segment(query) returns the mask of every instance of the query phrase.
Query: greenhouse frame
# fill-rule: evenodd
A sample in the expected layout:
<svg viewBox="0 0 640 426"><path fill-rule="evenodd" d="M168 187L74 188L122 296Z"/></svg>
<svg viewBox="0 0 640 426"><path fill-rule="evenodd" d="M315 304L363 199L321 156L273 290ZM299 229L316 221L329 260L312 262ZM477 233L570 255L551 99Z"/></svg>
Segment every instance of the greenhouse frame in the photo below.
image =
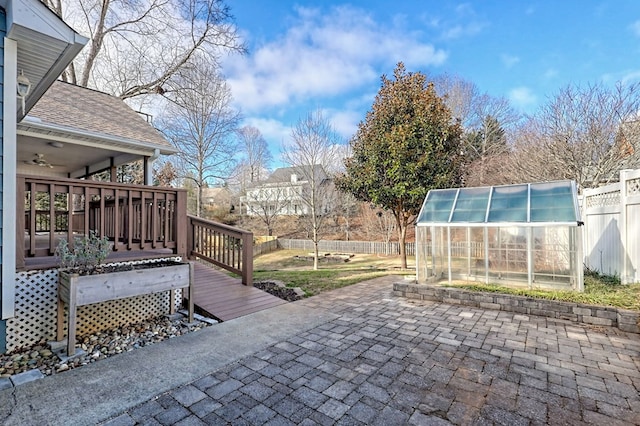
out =
<svg viewBox="0 0 640 426"><path fill-rule="evenodd" d="M575 181L560 181L484 187L440 189L428 191L416 223L416 278L418 282L454 281L491 283L513 287L518 287L583 291L582 225Z"/></svg>

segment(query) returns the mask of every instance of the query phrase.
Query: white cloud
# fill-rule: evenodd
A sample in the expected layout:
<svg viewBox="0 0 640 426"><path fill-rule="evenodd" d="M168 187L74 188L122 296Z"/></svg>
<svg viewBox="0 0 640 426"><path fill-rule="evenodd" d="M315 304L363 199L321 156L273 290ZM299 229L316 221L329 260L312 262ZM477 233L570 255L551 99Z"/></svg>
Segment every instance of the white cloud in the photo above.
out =
<svg viewBox="0 0 640 426"><path fill-rule="evenodd" d="M401 59L409 69L442 64L448 56L445 52L419 40L418 36L394 27L389 28L376 23L364 11L348 7L340 7L331 10L328 14L322 14L319 10L299 8L296 22L280 39L260 45L253 53L243 57L229 57L224 66L224 71L233 93L235 101L244 111L254 112L262 109L285 105L315 97L329 97L341 95L369 85L381 76L380 69L391 69Z"/></svg>
<svg viewBox="0 0 640 426"><path fill-rule="evenodd" d="M557 69L553 68L549 68L543 73L543 77L548 80L549 80L553 79L557 77L559 73L558 73Z"/></svg>
<svg viewBox="0 0 640 426"><path fill-rule="evenodd" d="M519 63L520 59L518 56L515 56L507 54L502 54L501 56L501 60L503 64L504 64L506 68L511 68L518 63Z"/></svg>
<svg viewBox="0 0 640 426"><path fill-rule="evenodd" d="M630 26L631 31L633 32L635 36L640 37L640 20L636 20L638 21L633 22Z"/></svg>
<svg viewBox="0 0 640 426"><path fill-rule="evenodd" d="M472 22L464 25L461 24L455 25L446 29L442 34L441 37L446 40L456 39L469 36L472 36L479 33L486 26L484 23L476 22Z"/></svg>
<svg viewBox="0 0 640 426"><path fill-rule="evenodd" d="M527 109L535 105L537 101L537 98L530 88L522 86L513 89L509 91L508 97L511 102L517 107L523 109Z"/></svg>
<svg viewBox="0 0 640 426"><path fill-rule="evenodd" d="M463 3L456 6L445 18L435 17L429 17L425 19L425 24L435 29L440 32L440 39L447 40L459 39L465 37L471 37L479 33L489 25L488 21L478 15L470 3Z"/></svg>
<svg viewBox="0 0 640 426"><path fill-rule="evenodd" d="M348 142L357 131L358 123L364 119L364 118L360 112L343 110L345 111L335 111L329 112L329 119L336 132L343 138L345 142Z"/></svg>
<svg viewBox="0 0 640 426"><path fill-rule="evenodd" d="M248 125L259 129L262 135L268 143L272 154L276 154L280 148L291 136L291 127L277 120L269 118L251 117L244 120L243 125Z"/></svg>
<svg viewBox="0 0 640 426"><path fill-rule="evenodd" d="M635 83L640 81L640 70L635 70L637 71L632 71L625 74L623 76L620 81L624 84L626 84Z"/></svg>

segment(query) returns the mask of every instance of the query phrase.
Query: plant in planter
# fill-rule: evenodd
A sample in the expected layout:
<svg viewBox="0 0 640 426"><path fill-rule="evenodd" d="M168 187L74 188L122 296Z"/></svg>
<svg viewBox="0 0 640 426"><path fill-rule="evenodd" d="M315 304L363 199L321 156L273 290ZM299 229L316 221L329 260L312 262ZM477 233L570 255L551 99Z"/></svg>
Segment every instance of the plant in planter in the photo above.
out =
<svg viewBox="0 0 640 426"><path fill-rule="evenodd" d="M88 236L82 237L75 237L73 249L71 249L66 239L61 239L56 249L55 254L60 260L60 268L81 275L88 275L101 272L100 267L108 255L111 249L110 243L107 237L100 238L95 231L91 230Z"/></svg>
<svg viewBox="0 0 640 426"><path fill-rule="evenodd" d="M62 341L64 332L64 304L68 304L68 331L67 352L69 356L75 353L76 310L78 306L167 291L171 291L170 310L173 314L175 307L175 290L183 289L189 292L189 322L193 321L193 307L192 288L193 266L189 263L173 261L155 262L136 266L128 265L122 268L117 265L102 265L110 250L110 244L107 238L99 238L94 231L87 236L75 239L73 250L63 239L55 252L61 261L58 277L57 341Z"/></svg>

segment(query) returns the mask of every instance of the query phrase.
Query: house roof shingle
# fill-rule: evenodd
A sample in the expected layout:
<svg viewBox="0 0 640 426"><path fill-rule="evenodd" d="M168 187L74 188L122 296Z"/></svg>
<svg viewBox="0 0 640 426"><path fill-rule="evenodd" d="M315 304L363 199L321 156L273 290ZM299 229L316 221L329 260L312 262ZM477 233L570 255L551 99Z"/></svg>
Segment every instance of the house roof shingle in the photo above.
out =
<svg viewBox="0 0 640 426"><path fill-rule="evenodd" d="M37 118L43 122L76 130L131 140L137 142L156 145L160 148L168 148L173 150L173 146L157 130L119 98L100 92L60 81L56 81L31 110L28 116Z"/></svg>

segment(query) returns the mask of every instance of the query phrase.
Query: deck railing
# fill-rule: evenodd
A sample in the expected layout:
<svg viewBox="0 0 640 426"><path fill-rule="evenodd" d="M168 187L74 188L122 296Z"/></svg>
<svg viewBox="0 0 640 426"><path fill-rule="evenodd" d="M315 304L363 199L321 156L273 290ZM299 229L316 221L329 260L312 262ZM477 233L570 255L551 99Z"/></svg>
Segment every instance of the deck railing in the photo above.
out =
<svg viewBox="0 0 640 426"><path fill-rule="evenodd" d="M16 266L23 269L26 257L52 256L60 240L64 238L73 246L74 236L85 235L94 230L100 237L106 236L113 244L113 250L138 250L171 249L175 254L187 255L187 239L186 190L179 189L49 177L17 175L17 252Z"/></svg>
<svg viewBox="0 0 640 426"><path fill-rule="evenodd" d="M248 231L188 215L188 249L190 256L200 258L226 270L241 275L243 284L252 286L253 260L253 234Z"/></svg>

